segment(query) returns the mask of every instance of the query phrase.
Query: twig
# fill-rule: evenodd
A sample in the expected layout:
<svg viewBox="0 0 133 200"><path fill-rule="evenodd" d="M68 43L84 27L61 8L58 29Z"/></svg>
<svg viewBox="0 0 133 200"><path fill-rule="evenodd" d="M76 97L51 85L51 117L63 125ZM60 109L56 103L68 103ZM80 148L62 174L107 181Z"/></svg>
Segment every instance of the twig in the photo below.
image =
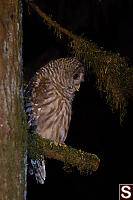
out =
<svg viewBox="0 0 133 200"><path fill-rule="evenodd" d="M44 22L46 22L50 28L51 27L52 27L56 29L56 30L59 34L63 33L69 37L67 38L70 38L74 40L79 40L80 38L80 37L74 34L70 31L64 28L59 24L55 21L52 20L51 17L50 17L47 15L42 11L41 10L37 5L33 3L26 0L26 1L33 9L34 10L39 14L42 19L43 17Z"/></svg>

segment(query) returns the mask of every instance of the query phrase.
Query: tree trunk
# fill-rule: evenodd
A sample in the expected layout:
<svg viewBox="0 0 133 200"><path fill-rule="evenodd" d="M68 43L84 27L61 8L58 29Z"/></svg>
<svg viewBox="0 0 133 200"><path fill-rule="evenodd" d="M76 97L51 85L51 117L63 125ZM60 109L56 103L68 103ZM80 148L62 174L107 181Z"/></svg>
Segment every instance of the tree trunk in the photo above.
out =
<svg viewBox="0 0 133 200"><path fill-rule="evenodd" d="M0 0L0 200L21 200L26 199L26 142L27 144L26 132L24 126L23 100L22 83L22 4L21 0Z"/></svg>

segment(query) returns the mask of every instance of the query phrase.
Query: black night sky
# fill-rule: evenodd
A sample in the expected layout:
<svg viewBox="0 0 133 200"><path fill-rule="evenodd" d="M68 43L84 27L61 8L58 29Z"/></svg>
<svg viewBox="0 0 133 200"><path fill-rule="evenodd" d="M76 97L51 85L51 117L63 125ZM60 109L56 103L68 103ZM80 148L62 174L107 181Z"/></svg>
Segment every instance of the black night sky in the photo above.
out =
<svg viewBox="0 0 133 200"><path fill-rule="evenodd" d="M73 172L69 173L64 172L62 163L54 160L47 160L46 166L47 174L47 178L44 185L37 184L33 177L28 176L28 193L27 200L51 198L52 197L59 199L68 198L78 198L94 200L99 199L118 200L119 183L133 183L133 175L132 171L133 167L132 156L132 134L131 129L132 119L131 114L133 110L132 102L129 101L128 111L122 126L120 126L118 112L112 113L112 112L106 102L105 96L102 97L96 87L95 76L87 73L85 78L85 82L81 85L81 89L76 95L73 105L73 111L71 123L67 139L66 144L71 146L88 152L97 154L101 161L99 169L97 172L87 176L81 175L75 169ZM129 62L133 63L133 0L127 0L60 0L35 0L34 2L44 11L60 24L74 33L78 35L82 35L89 40L92 40L100 46L104 47L104 49L114 52L119 52L121 56L125 56L129 58ZM67 45L68 40L65 35L62 40L58 39L54 33L53 29L49 30L47 25L43 21L36 12L31 9L24 3L23 33L24 37L23 44L24 72L24 76L26 83L32 77L35 71L52 59L71 56Z"/></svg>

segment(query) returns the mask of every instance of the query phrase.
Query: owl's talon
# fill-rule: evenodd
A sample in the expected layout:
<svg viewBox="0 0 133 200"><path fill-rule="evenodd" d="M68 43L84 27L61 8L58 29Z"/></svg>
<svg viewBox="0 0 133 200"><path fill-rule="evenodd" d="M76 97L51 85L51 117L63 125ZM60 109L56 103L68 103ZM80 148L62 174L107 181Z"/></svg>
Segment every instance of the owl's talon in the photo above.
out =
<svg viewBox="0 0 133 200"><path fill-rule="evenodd" d="M65 144L63 144L63 148L66 148L68 146Z"/></svg>
<svg viewBox="0 0 133 200"><path fill-rule="evenodd" d="M63 143L59 143L59 147L61 147L66 148L67 146L67 145Z"/></svg>
<svg viewBox="0 0 133 200"><path fill-rule="evenodd" d="M54 144L56 147L60 144L59 143L55 141Z"/></svg>
<svg viewBox="0 0 133 200"><path fill-rule="evenodd" d="M66 144L54 141L56 142L52 143L54 142L50 142L56 146L56 147L60 148L61 147L65 148L66 146Z"/></svg>
<svg viewBox="0 0 133 200"><path fill-rule="evenodd" d="M62 143L58 143L59 147L62 147L64 145Z"/></svg>

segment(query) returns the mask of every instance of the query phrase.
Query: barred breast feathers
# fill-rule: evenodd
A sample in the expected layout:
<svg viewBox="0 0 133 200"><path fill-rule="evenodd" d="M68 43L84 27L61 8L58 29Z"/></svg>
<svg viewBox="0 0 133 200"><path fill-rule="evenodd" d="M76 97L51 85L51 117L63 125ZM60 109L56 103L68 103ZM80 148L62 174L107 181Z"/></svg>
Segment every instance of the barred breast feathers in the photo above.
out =
<svg viewBox="0 0 133 200"><path fill-rule="evenodd" d="M56 140L60 140L64 141L66 137L68 130L71 118L71 114L72 106L71 104L74 97L74 91L73 87L69 87L69 84L72 85L74 84L68 82L72 80L73 71L75 69L77 69L80 64L76 59L70 58L61 58L50 62L39 70L35 75L30 85L30 91L29 89L28 94L30 101L26 105L27 108L26 111L28 114L28 122L29 126L36 128L37 132L44 137L49 139L56 138ZM51 127L53 128L55 126L56 127L54 132L49 128ZM59 125L62 120L62 124L59 131ZM51 131L51 136L48 135ZM59 134L57 139L57 133ZM54 124L53 123L54 120Z"/></svg>

